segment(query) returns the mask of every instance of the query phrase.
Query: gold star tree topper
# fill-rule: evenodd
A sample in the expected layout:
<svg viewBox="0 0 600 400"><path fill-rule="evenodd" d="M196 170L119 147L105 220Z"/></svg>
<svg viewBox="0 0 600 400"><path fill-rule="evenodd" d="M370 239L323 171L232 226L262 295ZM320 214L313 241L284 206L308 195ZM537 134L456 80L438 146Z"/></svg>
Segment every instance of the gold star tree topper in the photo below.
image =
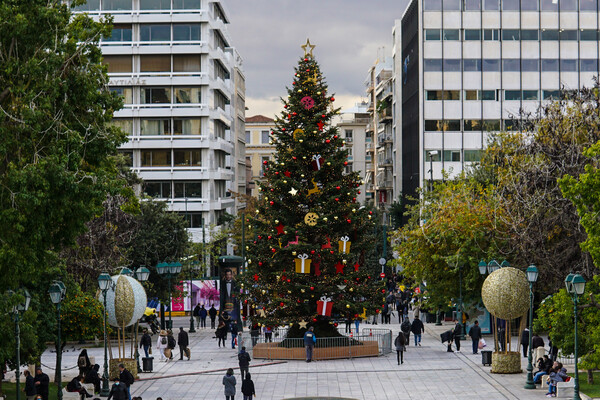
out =
<svg viewBox="0 0 600 400"><path fill-rule="evenodd" d="M313 50L315 47L316 46L311 44L309 39L307 38L306 44L302 45L301 47L304 51L305 54L304 55L305 57L309 56L313 57Z"/></svg>

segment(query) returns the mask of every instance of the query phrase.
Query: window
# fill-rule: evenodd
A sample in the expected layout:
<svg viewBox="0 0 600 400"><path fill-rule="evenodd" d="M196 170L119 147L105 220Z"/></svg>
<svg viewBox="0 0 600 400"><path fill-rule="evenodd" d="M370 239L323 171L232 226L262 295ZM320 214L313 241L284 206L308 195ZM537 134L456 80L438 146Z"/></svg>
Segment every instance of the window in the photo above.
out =
<svg viewBox="0 0 600 400"><path fill-rule="evenodd" d="M268 144L270 139L269 136L269 132L268 130L264 130L262 131L261 132L261 143L264 144Z"/></svg>
<svg viewBox="0 0 600 400"><path fill-rule="evenodd" d="M519 11L520 9L520 0L502 0L502 10L505 11Z"/></svg>
<svg viewBox="0 0 600 400"><path fill-rule="evenodd" d="M560 40L567 41L577 41L578 37L578 31L576 30L561 30L559 33ZM561 9L562 11L562 7L561 5Z"/></svg>
<svg viewBox="0 0 600 400"><path fill-rule="evenodd" d="M521 91L519 90L505 90L505 100L510 101L517 100L521 100Z"/></svg>
<svg viewBox="0 0 600 400"><path fill-rule="evenodd" d="M522 0L521 3L521 11L538 11L538 2L537 0L533 1Z"/></svg>
<svg viewBox="0 0 600 400"><path fill-rule="evenodd" d="M201 135L201 119L173 119L173 135Z"/></svg>
<svg viewBox="0 0 600 400"><path fill-rule="evenodd" d="M541 10L544 11L558 11L558 2L555 0L540 0L541 4Z"/></svg>
<svg viewBox="0 0 600 400"><path fill-rule="evenodd" d="M464 120L464 131L482 131L482 121L480 120Z"/></svg>
<svg viewBox="0 0 600 400"><path fill-rule="evenodd" d="M197 87L193 88L186 88L176 87L174 90L175 102L179 104L188 104L192 103L194 104L201 103L201 88Z"/></svg>
<svg viewBox="0 0 600 400"><path fill-rule="evenodd" d="M479 162L481 159L481 150L465 150L463 151L464 155L464 161L467 162Z"/></svg>
<svg viewBox="0 0 600 400"><path fill-rule="evenodd" d="M560 62L560 67L562 72L577 72L577 60L569 60L561 59Z"/></svg>
<svg viewBox="0 0 600 400"><path fill-rule="evenodd" d="M504 59L502 60L503 64L503 71L506 72L519 72L520 70L520 60L518 59Z"/></svg>
<svg viewBox="0 0 600 400"><path fill-rule="evenodd" d="M580 10L583 11L592 11L597 12L598 10L598 0L580 0Z"/></svg>
<svg viewBox="0 0 600 400"><path fill-rule="evenodd" d="M440 59L425 59L424 62L424 71L427 72L441 72L442 70L442 60Z"/></svg>
<svg viewBox="0 0 600 400"><path fill-rule="evenodd" d="M521 62L522 71L525 72L539 72L539 60L537 59L522 59Z"/></svg>
<svg viewBox="0 0 600 400"><path fill-rule="evenodd" d="M465 92L464 96L465 100L471 100L473 101L478 99L477 96L477 90L465 90Z"/></svg>
<svg viewBox="0 0 600 400"><path fill-rule="evenodd" d="M89 0L84 4L73 7L73 11L95 11L100 9L100 0Z"/></svg>
<svg viewBox="0 0 600 400"><path fill-rule="evenodd" d="M481 100L488 101L492 100L492 101L496 100L496 91L494 90L465 90L465 99L468 100Z"/></svg>
<svg viewBox="0 0 600 400"><path fill-rule="evenodd" d="M457 29L444 29L443 32L443 40L453 41L457 41L460 40L460 36L459 32L461 32Z"/></svg>
<svg viewBox="0 0 600 400"><path fill-rule="evenodd" d="M498 59L484 59L482 63L482 68L484 72L500 72L500 63Z"/></svg>
<svg viewBox="0 0 600 400"><path fill-rule="evenodd" d="M460 154L460 150L444 150L443 153L444 161L447 162L460 162L461 160Z"/></svg>
<svg viewBox="0 0 600 400"><path fill-rule="evenodd" d="M442 7L442 0L424 0L423 3L423 10L426 11L441 11Z"/></svg>
<svg viewBox="0 0 600 400"><path fill-rule="evenodd" d="M146 120L142 119L140 122L140 135L170 135L170 119L152 119Z"/></svg>
<svg viewBox="0 0 600 400"><path fill-rule="evenodd" d="M111 125L121 129L124 132L129 136L133 135L133 123L132 119L114 119L111 121Z"/></svg>
<svg viewBox="0 0 600 400"><path fill-rule="evenodd" d="M132 4L131 0L103 0L102 5L103 10L109 10L113 11L122 10L131 10L132 6Z"/></svg>
<svg viewBox="0 0 600 400"><path fill-rule="evenodd" d="M131 87L111 87L110 90L111 92L115 93L121 97L122 97L124 105L125 104L132 104L133 102L133 88Z"/></svg>
<svg viewBox="0 0 600 400"><path fill-rule="evenodd" d="M230 74L228 70L220 61L215 59L214 64L215 78L219 78L223 80L225 80L230 79Z"/></svg>
<svg viewBox="0 0 600 400"><path fill-rule="evenodd" d="M435 90L437 91L427 91L427 100L460 100L460 92L459 90L455 90L447 91Z"/></svg>
<svg viewBox="0 0 600 400"><path fill-rule="evenodd" d="M201 150L183 150L177 149L173 151L174 167L195 166L201 166Z"/></svg>
<svg viewBox="0 0 600 400"><path fill-rule="evenodd" d="M460 120L425 120L425 131L460 131Z"/></svg>
<svg viewBox="0 0 600 400"><path fill-rule="evenodd" d="M498 119L492 119L490 120L483 120L483 130L486 131L500 131L500 120Z"/></svg>
<svg viewBox="0 0 600 400"><path fill-rule="evenodd" d="M345 131L345 137L347 142L351 142L353 139L353 130L347 129Z"/></svg>
<svg viewBox="0 0 600 400"><path fill-rule="evenodd" d="M424 156L427 161L436 162L442 161L441 160L441 151L439 150L435 150L431 149L429 150L425 150L424 152ZM433 154L431 153L435 151L436 153Z"/></svg>
<svg viewBox="0 0 600 400"><path fill-rule="evenodd" d="M464 40L467 41L477 41L481 40L481 30L479 29L465 29L464 32Z"/></svg>
<svg viewBox="0 0 600 400"><path fill-rule="evenodd" d="M578 0L560 0L560 4L559 4L561 12L566 11L577 11L577 6Z"/></svg>
<svg viewBox="0 0 600 400"><path fill-rule="evenodd" d="M467 72L477 72L481 71L481 59L465 59L464 61L463 59L464 71Z"/></svg>
<svg viewBox="0 0 600 400"><path fill-rule="evenodd" d="M169 10L171 7L171 1L169 0L140 0L140 9L143 10Z"/></svg>
<svg viewBox="0 0 600 400"><path fill-rule="evenodd" d="M559 32L558 30L550 29L542 29L541 36L541 37L543 41L550 40L554 41L559 39Z"/></svg>
<svg viewBox="0 0 600 400"><path fill-rule="evenodd" d="M484 10L487 11L498 11L499 9L499 0L483 0L484 4Z"/></svg>
<svg viewBox="0 0 600 400"><path fill-rule="evenodd" d="M499 36L500 34L498 29L484 29L484 34L483 36L485 41L495 41L499 40Z"/></svg>
<svg viewBox="0 0 600 400"><path fill-rule="evenodd" d="M201 9L201 7L200 0L173 0L173 9L197 10Z"/></svg>
<svg viewBox="0 0 600 400"><path fill-rule="evenodd" d="M144 195L155 198L171 198L171 182L149 181L145 181L144 186Z"/></svg>
<svg viewBox="0 0 600 400"><path fill-rule="evenodd" d="M171 41L171 29L170 25L162 24L151 25L149 24L141 24L140 27L140 41Z"/></svg>
<svg viewBox="0 0 600 400"><path fill-rule="evenodd" d="M141 87L141 104L167 104L171 103L171 91L170 87L153 88Z"/></svg>
<svg viewBox="0 0 600 400"><path fill-rule="evenodd" d="M559 70L558 65L558 60L556 59L542 59L541 62L541 66L542 72L554 72Z"/></svg>
<svg viewBox="0 0 600 400"><path fill-rule="evenodd" d="M560 90L543 90L543 99L546 100L559 100L560 98Z"/></svg>
<svg viewBox="0 0 600 400"><path fill-rule="evenodd" d="M539 39L539 31L536 29L524 29L526 30L521 30L521 38L522 40L533 41L538 41Z"/></svg>
<svg viewBox="0 0 600 400"><path fill-rule="evenodd" d="M171 72L171 60L169 55L140 55L140 68L141 72Z"/></svg>
<svg viewBox="0 0 600 400"><path fill-rule="evenodd" d="M222 198L226 197L226 192L227 194L225 181L215 181L215 191L216 199Z"/></svg>
<svg viewBox="0 0 600 400"><path fill-rule="evenodd" d="M459 59L445 59L443 60L444 70L446 72L460 72L461 70L461 60Z"/></svg>
<svg viewBox="0 0 600 400"><path fill-rule="evenodd" d="M158 166L165 167L171 167L171 150L141 150L141 165L144 167Z"/></svg>
<svg viewBox="0 0 600 400"><path fill-rule="evenodd" d="M114 24L113 27L111 36L103 38L104 42L132 42L132 28L131 24Z"/></svg>
<svg viewBox="0 0 600 400"><path fill-rule="evenodd" d="M426 29L425 32L425 40L428 41L437 41L441 40L441 30L439 29Z"/></svg>
<svg viewBox="0 0 600 400"><path fill-rule="evenodd" d="M503 29L502 32L502 40L505 41L519 41L520 39L520 30L516 29Z"/></svg>
<svg viewBox="0 0 600 400"><path fill-rule="evenodd" d="M461 9L461 0L443 0L443 5L444 11L460 11Z"/></svg>
<svg viewBox="0 0 600 400"><path fill-rule="evenodd" d="M432 101L438 100L442 100L443 96L442 91L440 90L435 91L433 90L429 90L427 91L426 92L426 99Z"/></svg>
<svg viewBox="0 0 600 400"><path fill-rule="evenodd" d="M539 91L537 90L523 90L522 96L523 100L539 100Z"/></svg>
<svg viewBox="0 0 600 400"><path fill-rule="evenodd" d="M505 131L515 131L519 130L520 121L512 119L508 119L503 121L504 123L504 127Z"/></svg>
<svg viewBox="0 0 600 400"><path fill-rule="evenodd" d="M580 32L580 40L583 41L596 41L598 38L598 33L596 30L586 29L582 29Z"/></svg>
<svg viewBox="0 0 600 400"><path fill-rule="evenodd" d="M463 7L465 11L480 11L481 9L481 0L463 0Z"/></svg>
<svg viewBox="0 0 600 400"><path fill-rule="evenodd" d="M580 71L583 72L597 72L598 68L598 60L596 59L581 59L580 62Z"/></svg>
<svg viewBox="0 0 600 400"><path fill-rule="evenodd" d="M216 108L220 108L225 111L225 106L229 104L230 104L230 102L228 98L219 90L215 90L214 93L214 107Z"/></svg>
<svg viewBox="0 0 600 400"><path fill-rule="evenodd" d="M228 45L224 38L218 30L213 30L214 48L219 48L225 52L225 48L229 46Z"/></svg>
<svg viewBox="0 0 600 400"><path fill-rule="evenodd" d="M202 198L202 182L198 181L186 182L177 182L177 180L174 184L175 190L174 189L175 198Z"/></svg>
<svg viewBox="0 0 600 400"><path fill-rule="evenodd" d="M173 72L201 72L201 62L200 55L173 55Z"/></svg>
<svg viewBox="0 0 600 400"><path fill-rule="evenodd" d="M173 24L173 41L196 41L200 40L200 24Z"/></svg>
<svg viewBox="0 0 600 400"><path fill-rule="evenodd" d="M108 73L124 73L122 72L128 73L132 72L132 60L131 56L103 56L103 64L108 65Z"/></svg>
<svg viewBox="0 0 600 400"><path fill-rule="evenodd" d="M251 142L251 131L247 130L245 132L245 138L246 144L250 144Z"/></svg>

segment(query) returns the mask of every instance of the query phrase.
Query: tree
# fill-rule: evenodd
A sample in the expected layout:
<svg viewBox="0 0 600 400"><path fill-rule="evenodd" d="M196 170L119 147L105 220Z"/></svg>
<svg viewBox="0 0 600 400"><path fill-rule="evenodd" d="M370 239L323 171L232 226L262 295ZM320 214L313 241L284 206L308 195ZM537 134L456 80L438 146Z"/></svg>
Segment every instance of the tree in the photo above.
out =
<svg viewBox="0 0 600 400"><path fill-rule="evenodd" d="M362 314L364 308L371 314L384 302L378 278L367 271L364 259L373 244L365 239L365 232L374 229L369 213L355 202L360 182L358 173L344 173L348 152L341 149L343 141L338 135L337 129L329 125L332 117L340 111L333 108L334 98L327 94L327 86L311 50L299 62L295 70L293 82L271 136L276 148L274 159L265 164L265 181L260 183L261 196L256 213L249 220L256 238L248 247L248 269L244 276L244 287L248 292L246 300L255 308L265 310L254 317L256 322L274 325L317 320L317 302L321 297L330 298L333 304L332 315ZM316 326L316 330L329 328L329 324L325 319ZM343 240L347 240L347 253L343 253Z"/></svg>

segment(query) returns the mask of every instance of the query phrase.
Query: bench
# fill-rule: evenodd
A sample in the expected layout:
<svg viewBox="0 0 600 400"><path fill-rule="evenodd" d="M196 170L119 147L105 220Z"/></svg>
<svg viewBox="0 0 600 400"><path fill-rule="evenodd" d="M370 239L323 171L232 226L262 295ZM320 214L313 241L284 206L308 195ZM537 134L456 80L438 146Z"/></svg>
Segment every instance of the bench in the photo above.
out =
<svg viewBox="0 0 600 400"><path fill-rule="evenodd" d="M573 378L572 378L567 382L557 382L557 386L556 393L557 397L564 398L573 398L574 394L574 385L575 383Z"/></svg>
<svg viewBox="0 0 600 400"><path fill-rule="evenodd" d="M62 391L63 399L64 400L80 400L80 394L76 392L68 392L65 386ZM86 390L89 394L94 394L94 386L95 385L87 383L82 384L82 385Z"/></svg>

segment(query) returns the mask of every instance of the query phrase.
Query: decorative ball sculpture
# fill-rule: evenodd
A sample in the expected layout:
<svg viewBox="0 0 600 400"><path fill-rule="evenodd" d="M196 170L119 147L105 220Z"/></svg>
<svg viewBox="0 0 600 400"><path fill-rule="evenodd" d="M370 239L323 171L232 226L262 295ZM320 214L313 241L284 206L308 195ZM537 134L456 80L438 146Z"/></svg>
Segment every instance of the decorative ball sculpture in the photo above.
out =
<svg viewBox="0 0 600 400"><path fill-rule="evenodd" d="M107 291L107 310L107 322L110 326L122 328L130 326L136 323L144 314L147 303L147 298L145 290L138 281L131 277L123 275L116 275L111 277L114 284L114 288ZM104 302L102 292L99 293L99 301Z"/></svg>
<svg viewBox="0 0 600 400"><path fill-rule="evenodd" d="M529 285L526 276L524 272L512 267L505 267L497 270L490 274L486 279L483 284L481 293L483 302L488 311L497 318L508 320L523 316L529 310Z"/></svg>

